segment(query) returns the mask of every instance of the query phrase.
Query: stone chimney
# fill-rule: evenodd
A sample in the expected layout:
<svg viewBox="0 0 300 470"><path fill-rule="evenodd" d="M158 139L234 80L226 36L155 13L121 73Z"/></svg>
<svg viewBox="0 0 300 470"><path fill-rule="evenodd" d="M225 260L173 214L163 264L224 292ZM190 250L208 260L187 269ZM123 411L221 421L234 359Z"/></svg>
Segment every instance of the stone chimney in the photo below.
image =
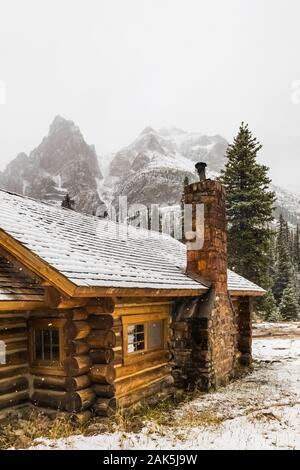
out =
<svg viewBox="0 0 300 470"><path fill-rule="evenodd" d="M199 163L195 166L200 176L200 181L186 186L184 190L184 200L186 204L192 204L193 232L203 232L204 243L195 248L192 240L187 241L187 272L190 276L203 282L210 287L209 292L203 297L199 299L198 308L194 316L192 328L193 342L193 348L191 359L189 380L203 389L207 389L221 385L226 384L234 374L235 365L236 333L235 316L228 290L227 281L227 232L225 198L225 191L221 182L207 179L205 175L206 164ZM196 226L203 222L196 219L196 204L204 204L204 230Z"/></svg>
<svg viewBox="0 0 300 470"><path fill-rule="evenodd" d="M194 233L202 233L204 240L203 246L199 249L194 249L194 240L186 241L187 247L187 272L192 276L199 277L210 284L213 284L217 291L227 292L227 230L226 217L225 192L222 184L218 181L206 179L205 172L206 163L198 163L195 165L200 177L200 181L186 186L184 197L185 204L192 204L193 208L192 212L193 216L192 229ZM197 216L196 205L204 205L204 220L197 220ZM204 229L197 227L199 223L204 224Z"/></svg>

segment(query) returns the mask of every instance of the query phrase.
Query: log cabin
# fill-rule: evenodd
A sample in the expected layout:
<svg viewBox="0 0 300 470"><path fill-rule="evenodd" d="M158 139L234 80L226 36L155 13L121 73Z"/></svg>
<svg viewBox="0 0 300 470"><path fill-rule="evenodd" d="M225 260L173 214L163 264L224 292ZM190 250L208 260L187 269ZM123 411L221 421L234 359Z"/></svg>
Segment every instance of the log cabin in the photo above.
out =
<svg viewBox="0 0 300 470"><path fill-rule="evenodd" d="M151 234L147 231L82 214L1 190L0 195L0 411L10 411L25 406L33 406L79 414L89 410L100 416L111 416L117 407L126 408L146 401L155 402L172 394L175 389L198 388L205 391L228 383L242 367L248 367L251 362L251 312L254 298L265 294L265 290L227 269L227 240L224 190L220 182L201 177L200 181L184 187L184 202L193 206L204 204L204 244L199 250L163 234Z"/></svg>

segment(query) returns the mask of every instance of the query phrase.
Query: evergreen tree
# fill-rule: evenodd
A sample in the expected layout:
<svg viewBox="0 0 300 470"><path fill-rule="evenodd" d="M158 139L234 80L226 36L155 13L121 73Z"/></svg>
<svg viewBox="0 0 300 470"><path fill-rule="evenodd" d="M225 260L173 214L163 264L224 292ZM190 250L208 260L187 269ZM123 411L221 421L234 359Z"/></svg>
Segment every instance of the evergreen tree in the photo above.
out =
<svg viewBox="0 0 300 470"><path fill-rule="evenodd" d="M298 272L300 273L300 229L298 224L296 230L294 237L293 252L293 254L295 266Z"/></svg>
<svg viewBox="0 0 300 470"><path fill-rule="evenodd" d="M278 233L277 240L276 248L277 252L277 257L276 270L274 284L273 289L274 295L278 303L280 303L284 291L290 282L292 282L293 274L293 268L290 248L289 239L289 233L287 225L282 215L281 214L279 221Z"/></svg>
<svg viewBox="0 0 300 470"><path fill-rule="evenodd" d="M69 194L66 194L63 200L61 205L62 207L67 209L74 210L75 202L70 198Z"/></svg>
<svg viewBox="0 0 300 470"><path fill-rule="evenodd" d="M228 251L230 267L249 279L268 288L270 283L268 278L270 241L272 235L270 224L273 218L273 208L275 201L275 194L269 189L270 181L267 167L257 162L257 154L262 147L255 137L253 137L247 125L242 123L233 144L228 146L227 155L227 162L221 176L221 180L225 186L227 198L227 215L229 224L228 235Z"/></svg>
<svg viewBox="0 0 300 470"><path fill-rule="evenodd" d="M284 320L295 320L299 319L299 304L298 302L296 290L294 285L291 281L283 292L283 295L280 304L280 313Z"/></svg>
<svg viewBox="0 0 300 470"><path fill-rule="evenodd" d="M276 301L274 296L271 290L269 290L267 295L264 299L261 308L264 319L269 322L275 322L282 321L283 319L279 309L276 303Z"/></svg>

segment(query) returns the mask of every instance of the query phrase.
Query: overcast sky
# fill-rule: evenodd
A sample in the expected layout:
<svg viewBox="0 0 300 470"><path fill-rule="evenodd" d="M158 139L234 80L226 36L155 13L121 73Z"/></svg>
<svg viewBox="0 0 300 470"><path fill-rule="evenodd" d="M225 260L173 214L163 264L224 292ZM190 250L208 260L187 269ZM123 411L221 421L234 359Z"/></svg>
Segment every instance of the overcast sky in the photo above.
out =
<svg viewBox="0 0 300 470"><path fill-rule="evenodd" d="M300 165L300 0L0 0L0 102L2 83L6 83L6 104L0 104L0 170L21 151L29 152L40 143L55 115L59 114L74 121L81 129L88 143L95 144L99 155L114 151L127 144L148 124L156 128L174 125L186 130L214 134L218 133L231 140L242 120L246 121L264 145L260 160L270 165L274 182L300 193L299 179ZM292 86L297 88L292 97Z"/></svg>

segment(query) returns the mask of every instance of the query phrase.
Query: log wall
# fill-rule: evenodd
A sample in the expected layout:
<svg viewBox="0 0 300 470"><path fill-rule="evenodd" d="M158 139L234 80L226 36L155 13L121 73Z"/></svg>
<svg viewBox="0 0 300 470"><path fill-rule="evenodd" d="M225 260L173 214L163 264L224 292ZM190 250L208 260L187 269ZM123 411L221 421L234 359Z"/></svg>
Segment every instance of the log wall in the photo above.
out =
<svg viewBox="0 0 300 470"><path fill-rule="evenodd" d="M0 312L0 341L2 341L0 348L0 353L5 345L5 358L0 355L0 411L17 405L21 405L29 401L28 361L28 349L26 315L18 312Z"/></svg>
<svg viewBox="0 0 300 470"><path fill-rule="evenodd" d="M36 405L76 413L83 411L91 407L95 400L95 395L91 387L91 381L89 375L92 363L91 359L89 355L90 349L87 339L90 333L91 329L88 322L88 313L81 308L65 311L61 311L60 315L67 319L64 327L65 345L65 355L61 367L56 369L51 367L46 368L40 367L31 367L30 371L33 377L32 384L33 391L31 397L32 403Z"/></svg>
<svg viewBox="0 0 300 470"><path fill-rule="evenodd" d="M0 340L5 340L7 351L7 364L0 366L0 410L6 408L28 402L38 406L77 414L91 409L100 416L111 416L118 407L128 407L146 400L158 401L171 393L174 380L171 373L171 356L169 346L169 328L171 301L154 302L150 299L124 299L114 302L102 299L90 302L86 307L40 310L28 313L2 312L0 318ZM152 314L165 315L167 336L162 350L144 351L124 361L122 316L133 317L133 324L139 315L147 315L150 319ZM41 320L49 320L55 329L57 322L63 330L63 359L61 363L51 367L33 362L31 350L34 346L31 342L30 328L41 327Z"/></svg>
<svg viewBox="0 0 300 470"><path fill-rule="evenodd" d="M134 316L146 314L152 314L166 312L169 321L170 302L164 302L142 301L138 304L136 300L116 301L116 305L112 314L96 318L90 315L89 320L92 330L88 340L91 347L90 354L93 364L90 375L97 398L94 408L97 414L101 416L109 416L115 412L116 407L125 408L152 397L158 400L169 394L174 381L171 374L170 355L168 343L163 351L151 351L135 356L134 361L128 363L124 363L123 336L123 329L122 316L132 315L134 324Z"/></svg>

